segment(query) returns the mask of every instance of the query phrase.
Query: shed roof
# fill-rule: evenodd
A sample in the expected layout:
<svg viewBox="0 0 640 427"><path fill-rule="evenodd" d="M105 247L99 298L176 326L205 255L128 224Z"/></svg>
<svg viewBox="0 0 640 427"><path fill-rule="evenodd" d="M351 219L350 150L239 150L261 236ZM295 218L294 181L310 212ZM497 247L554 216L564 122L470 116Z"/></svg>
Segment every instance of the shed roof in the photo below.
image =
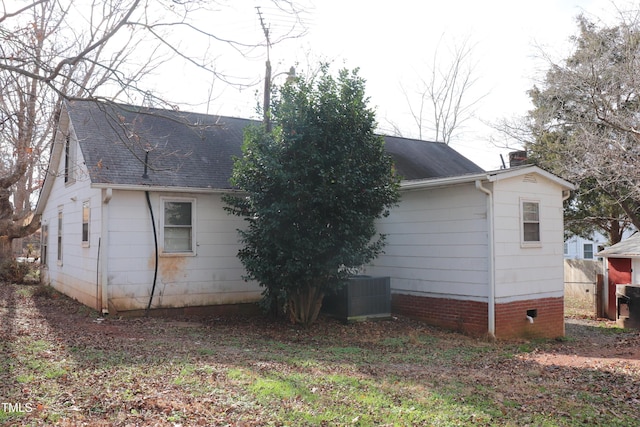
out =
<svg viewBox="0 0 640 427"><path fill-rule="evenodd" d="M231 189L229 179L232 172L234 156L240 156L243 139L243 128L257 121L244 119L187 112L90 101L72 101L66 107L88 169L92 184L131 186L141 185L182 188L219 189ZM385 149L394 161L397 173L406 180L434 178L481 172L484 170L445 144L398 137L385 136ZM148 150L147 178L143 178L145 159Z"/></svg>
<svg viewBox="0 0 640 427"><path fill-rule="evenodd" d="M636 232L630 237L607 248L597 253L597 256L611 258L621 257L622 258L633 258L640 257L640 233Z"/></svg>

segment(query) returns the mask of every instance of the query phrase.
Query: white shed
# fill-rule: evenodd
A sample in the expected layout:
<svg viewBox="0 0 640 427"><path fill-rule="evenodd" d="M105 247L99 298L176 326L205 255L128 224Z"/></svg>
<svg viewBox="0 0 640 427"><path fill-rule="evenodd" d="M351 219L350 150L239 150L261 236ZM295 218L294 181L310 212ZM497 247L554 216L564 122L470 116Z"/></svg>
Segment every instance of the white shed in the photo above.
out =
<svg viewBox="0 0 640 427"><path fill-rule="evenodd" d="M637 232L630 237L604 249L596 255L603 258L604 288L602 303L605 315L609 318L614 320L618 318L617 297L617 285L632 284L636 284L640 283L640 233Z"/></svg>

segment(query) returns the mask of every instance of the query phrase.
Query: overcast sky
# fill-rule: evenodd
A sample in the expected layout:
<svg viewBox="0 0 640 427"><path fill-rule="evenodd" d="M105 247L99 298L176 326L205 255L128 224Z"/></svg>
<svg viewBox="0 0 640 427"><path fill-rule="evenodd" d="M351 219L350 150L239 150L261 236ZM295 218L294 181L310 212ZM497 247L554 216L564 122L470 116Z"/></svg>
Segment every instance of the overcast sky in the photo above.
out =
<svg viewBox="0 0 640 427"><path fill-rule="evenodd" d="M451 146L486 170L499 169L501 153L507 159L508 150L496 147L490 140L503 138L488 125L504 118L523 116L530 107L526 91L531 88L546 66L540 59L540 49L558 59L566 57L569 37L577 31L575 17L582 12L594 20L611 20L616 8L610 0L547 0L527 1L499 0L450 0L441 2L406 0L396 0L392 2L344 0L307 0L313 2L306 16L309 31L303 38L273 45L270 55L275 74L286 71L295 63L303 71L312 63L324 59L334 61L334 69L359 67L367 82L366 86L381 129L390 129L391 121L402 129L403 136L418 137L417 128L412 119L401 86L409 92L416 87L418 76L424 75L437 47L443 52L467 39L473 46L472 53L477 81L474 91L469 93L470 100L485 95L476 107L477 118L466 123L462 133ZM234 15L228 15L216 28L240 32L249 39L261 40L262 31L255 7L261 5L265 22L271 29L272 38L280 37L279 31L287 25L287 18L269 6L269 1L239 1ZM209 105L209 113L255 118L255 106L261 96L261 85L241 91L218 83L214 83L215 98ZM258 80L264 73L265 52L256 50L250 59L222 55L216 60L220 69L231 73L240 66L248 78ZM203 97L209 89L206 82L188 79L193 98ZM615 3L624 10L624 4L634 3L621 0ZM423 139L430 139L429 135L423 134ZM179 91L182 86L176 82Z"/></svg>

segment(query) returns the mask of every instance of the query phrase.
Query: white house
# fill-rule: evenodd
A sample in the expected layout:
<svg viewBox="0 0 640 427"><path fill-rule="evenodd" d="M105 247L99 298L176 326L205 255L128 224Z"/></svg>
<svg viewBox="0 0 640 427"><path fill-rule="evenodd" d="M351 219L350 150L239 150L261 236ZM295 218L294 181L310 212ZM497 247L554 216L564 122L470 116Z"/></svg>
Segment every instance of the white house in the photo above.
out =
<svg viewBox="0 0 640 427"><path fill-rule="evenodd" d="M244 270L236 256L239 246L237 232L244 222L223 210L222 194L234 191L229 182L234 156L240 156L244 130L250 120L85 101L67 103L62 111L48 171L36 210L42 221L42 280L64 293L105 313L140 313L147 309L197 311L202 307L226 312L254 306L263 291L257 284L243 280ZM403 177L401 202L380 225L381 232L389 234L387 252L364 270L369 274L390 276L394 310L473 334L558 336L563 334L562 305L562 200L572 185L536 167L522 167L495 172L486 172L445 144L385 136L387 153L393 157L397 173Z"/></svg>
<svg viewBox="0 0 640 427"><path fill-rule="evenodd" d="M574 235L564 241L564 259L581 259L590 260L597 259L595 254L607 244L607 238L600 233L595 233L594 231L592 238L588 239Z"/></svg>

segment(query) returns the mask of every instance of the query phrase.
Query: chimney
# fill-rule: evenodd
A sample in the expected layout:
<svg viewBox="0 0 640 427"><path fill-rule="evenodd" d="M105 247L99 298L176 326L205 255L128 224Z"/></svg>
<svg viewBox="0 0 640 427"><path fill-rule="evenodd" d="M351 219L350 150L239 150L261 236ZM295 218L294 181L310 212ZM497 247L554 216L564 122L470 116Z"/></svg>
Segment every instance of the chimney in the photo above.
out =
<svg viewBox="0 0 640 427"><path fill-rule="evenodd" d="M523 165L527 164L527 152L523 150L519 151L514 151L509 153L509 167L514 167Z"/></svg>

